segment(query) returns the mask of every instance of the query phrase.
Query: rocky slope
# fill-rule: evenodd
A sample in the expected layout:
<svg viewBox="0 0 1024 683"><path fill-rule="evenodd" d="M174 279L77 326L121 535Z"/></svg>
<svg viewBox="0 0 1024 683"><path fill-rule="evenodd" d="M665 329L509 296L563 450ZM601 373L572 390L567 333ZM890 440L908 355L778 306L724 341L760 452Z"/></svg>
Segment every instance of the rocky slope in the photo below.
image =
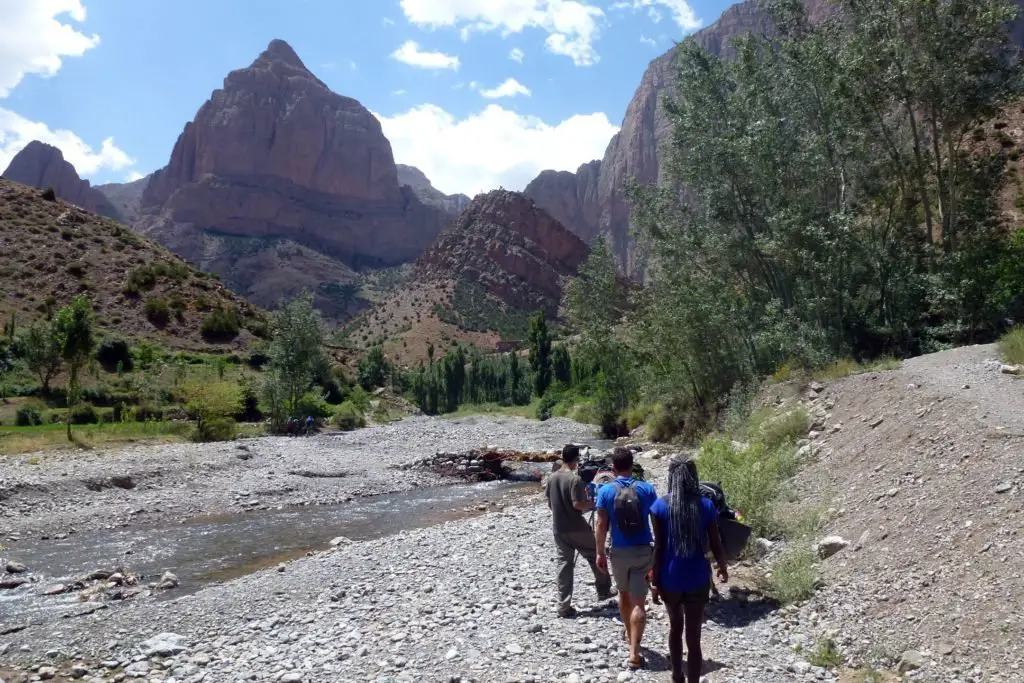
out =
<svg viewBox="0 0 1024 683"><path fill-rule="evenodd" d="M116 221L91 214L68 203L43 199L38 189L0 179L0 253L5 254L0 265L0 315L6 320L13 312L20 327L47 316L78 294L89 295L101 329L127 340L148 340L166 347L201 350L216 346L244 347L254 338L244 325L258 322L263 313L230 292L214 276L196 271L166 249L138 235ZM215 309L234 310L243 328L231 339L205 339L201 325ZM148 301L163 301L167 318L145 314Z"/></svg>
<svg viewBox="0 0 1024 683"><path fill-rule="evenodd" d="M141 205L142 195L152 176L150 175L134 181L125 183L113 183L98 185L94 188L104 195L108 201L112 204L118 213L118 218L127 225L131 226L137 221Z"/></svg>
<svg viewBox="0 0 1024 683"><path fill-rule="evenodd" d="M351 269L385 266L413 260L435 239L446 219L444 212L422 203L411 188L400 186L391 149L376 118L356 100L336 94L310 72L288 44L276 39L250 66L230 73L181 133L167 166L155 173L141 195L141 216L134 226L186 258L223 275L228 284L249 297L259 295L236 276L237 266L231 252L241 240L251 240L243 249L277 249L282 242L292 251L291 264L280 273L263 273L279 283L278 296L291 296L308 283L290 275L315 272L326 289L351 284ZM262 259L263 266L278 269L277 259ZM327 258L338 264L326 269Z"/></svg>
<svg viewBox="0 0 1024 683"><path fill-rule="evenodd" d="M472 201L469 197L463 194L447 195L433 187L432 183L421 170L415 167L397 163L398 180L401 185L410 187L421 201L428 205L437 207L453 217L461 213Z"/></svg>
<svg viewBox="0 0 1024 683"><path fill-rule="evenodd" d="M646 185L661 180L663 154L659 146L668 138L669 128L662 101L674 91L674 63L678 51L675 47L649 64L628 106L620 130L611 140L596 172L593 163L581 167L574 182L563 173L545 171L528 186L526 193L545 209L589 242L597 235L604 235L613 247L626 272L635 275L637 264L630 233L630 209L622 191L628 179L633 178ZM726 9L717 21L692 36L695 41L710 53L729 58L732 54L731 43L737 37L751 32L760 33L770 29L770 19L756 0L745 0ZM829 11L828 0L806 0L812 21L825 17ZM1018 43L1024 44L1024 20L1013 28L1013 34Z"/></svg>
<svg viewBox="0 0 1024 683"><path fill-rule="evenodd" d="M89 181L80 178L74 166L65 160L62 153L57 147L37 141L32 141L17 153L1 176L5 179L38 188L52 188L58 198L91 212L107 217L122 220L120 213L104 194L96 188L91 187Z"/></svg>
<svg viewBox="0 0 1024 683"><path fill-rule="evenodd" d="M398 291L381 301L347 328L349 340L362 347L382 342L401 357L414 360L425 356L427 344L454 338L490 349L501 339L523 339L529 315L541 309L550 318L557 316L563 286L589 254L585 243L522 193L497 190L479 196L416 262L411 279Z"/></svg>

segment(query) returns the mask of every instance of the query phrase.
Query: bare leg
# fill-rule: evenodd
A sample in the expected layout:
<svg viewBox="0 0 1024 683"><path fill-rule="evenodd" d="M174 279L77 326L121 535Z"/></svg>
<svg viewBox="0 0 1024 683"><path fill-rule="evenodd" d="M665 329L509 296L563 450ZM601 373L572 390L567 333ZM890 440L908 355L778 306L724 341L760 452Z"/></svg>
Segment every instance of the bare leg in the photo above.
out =
<svg viewBox="0 0 1024 683"><path fill-rule="evenodd" d="M646 614L644 602L638 600L633 604L630 616L630 627L629 631L630 643L630 663L637 665L641 664L642 659L640 651L640 646L644 632L646 623Z"/></svg>
<svg viewBox="0 0 1024 683"><path fill-rule="evenodd" d="M620 616L624 626L625 634L624 638L627 643L631 642L630 638L631 632L631 615L633 607L630 592L620 591L618 597Z"/></svg>
<svg viewBox="0 0 1024 683"><path fill-rule="evenodd" d="M684 616L682 597L679 593L667 592L662 592L662 598L665 605L669 621L669 652L672 669L672 683L685 683L682 658L683 652Z"/></svg>
<svg viewBox="0 0 1024 683"><path fill-rule="evenodd" d="M684 603L683 607L685 619L685 635L687 651L687 683L699 683L703 662L701 643L701 635L703 619L705 608L705 601Z"/></svg>

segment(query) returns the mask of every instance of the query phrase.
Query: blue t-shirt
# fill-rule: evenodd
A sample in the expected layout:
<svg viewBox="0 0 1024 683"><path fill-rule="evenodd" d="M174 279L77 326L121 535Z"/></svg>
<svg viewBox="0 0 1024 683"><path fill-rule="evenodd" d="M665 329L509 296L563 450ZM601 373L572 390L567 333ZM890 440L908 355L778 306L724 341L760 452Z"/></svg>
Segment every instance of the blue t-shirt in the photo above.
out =
<svg viewBox="0 0 1024 683"><path fill-rule="evenodd" d="M639 504L641 517L647 521L652 506L657 500L657 493L651 484L631 478L619 477L615 481L602 485L598 491L596 505L598 509L605 510L608 516L612 543L612 547L622 547L648 545L653 542L653 536L649 524L645 525L643 531L631 536L625 536L619 528L616 522L614 507L615 498L620 488L619 483L626 484L635 483L635 489Z"/></svg>
<svg viewBox="0 0 1024 683"><path fill-rule="evenodd" d="M703 551L699 554L687 557L679 557L676 553L673 538L670 530L671 518L668 496L658 499L651 509L651 513L659 522L665 536L665 546L662 563L658 569L660 587L664 590L674 592L686 592L700 589L709 584L712 578L710 566L705 559ZM712 523L718 521L718 512L711 500L701 497L701 530L706 539L707 530Z"/></svg>

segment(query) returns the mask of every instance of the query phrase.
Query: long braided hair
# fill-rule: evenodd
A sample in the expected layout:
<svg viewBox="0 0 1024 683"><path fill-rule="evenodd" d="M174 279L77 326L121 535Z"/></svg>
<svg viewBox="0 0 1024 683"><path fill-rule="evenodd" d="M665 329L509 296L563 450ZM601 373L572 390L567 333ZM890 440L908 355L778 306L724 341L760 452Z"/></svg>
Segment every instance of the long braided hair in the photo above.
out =
<svg viewBox="0 0 1024 683"><path fill-rule="evenodd" d="M685 460L677 459L670 464L668 472L668 498L670 517L669 532L677 557L691 557L701 555L704 551L704 542L701 523L701 497L700 486L695 462L691 459Z"/></svg>

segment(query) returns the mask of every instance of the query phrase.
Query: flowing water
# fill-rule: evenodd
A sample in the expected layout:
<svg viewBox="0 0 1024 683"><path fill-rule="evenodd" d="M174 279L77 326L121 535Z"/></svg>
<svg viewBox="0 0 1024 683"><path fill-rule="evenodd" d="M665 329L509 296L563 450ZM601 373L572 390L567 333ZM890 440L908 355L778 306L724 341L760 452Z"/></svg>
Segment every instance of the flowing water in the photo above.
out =
<svg viewBox="0 0 1024 683"><path fill-rule="evenodd" d="M176 573L181 587L158 594L169 599L198 590L208 584L232 579L303 555L308 551L326 548L334 537L343 536L352 540L372 539L482 513L489 503L509 498L538 494L537 483L491 482L412 490L408 492L381 495L332 506L311 506L200 517L186 522L108 530L73 535L65 539L16 544L4 554L28 566L37 581L14 590L0 591L0 630L84 609L76 593L48 596L40 594L49 585L67 583L95 570L120 568L143 577L139 585L157 581L164 570Z"/></svg>

